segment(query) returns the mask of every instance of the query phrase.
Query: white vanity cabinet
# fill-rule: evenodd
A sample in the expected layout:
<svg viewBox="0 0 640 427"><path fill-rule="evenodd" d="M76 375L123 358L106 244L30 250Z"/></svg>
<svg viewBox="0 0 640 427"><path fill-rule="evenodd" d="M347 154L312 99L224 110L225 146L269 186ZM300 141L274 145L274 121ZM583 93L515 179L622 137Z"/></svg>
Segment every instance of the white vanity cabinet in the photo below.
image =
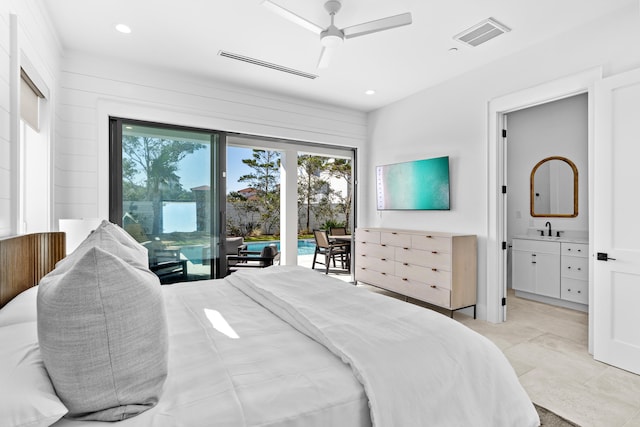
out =
<svg viewBox="0 0 640 427"><path fill-rule="evenodd" d="M572 243L561 243L561 298L565 300L571 301L582 304L588 304L588 244Z"/></svg>
<svg viewBox="0 0 640 427"><path fill-rule="evenodd" d="M556 242L519 239L513 239L513 289L560 299L560 244Z"/></svg>
<svg viewBox="0 0 640 427"><path fill-rule="evenodd" d="M557 240L514 238L512 242L512 286L518 296L585 311L588 303L588 270L589 266L588 249L588 244Z"/></svg>

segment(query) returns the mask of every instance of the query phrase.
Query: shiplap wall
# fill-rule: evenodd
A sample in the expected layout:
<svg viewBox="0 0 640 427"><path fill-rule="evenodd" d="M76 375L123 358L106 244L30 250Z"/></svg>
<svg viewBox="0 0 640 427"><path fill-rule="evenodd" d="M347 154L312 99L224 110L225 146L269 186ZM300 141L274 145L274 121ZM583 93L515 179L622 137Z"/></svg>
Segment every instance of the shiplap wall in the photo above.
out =
<svg viewBox="0 0 640 427"><path fill-rule="evenodd" d="M58 76L60 52L60 45L47 14L39 0L1 0L0 5L0 237L16 233L17 226L12 219L17 209L18 200L12 190L16 184L17 164L12 152L18 142L11 140L12 109L10 96L11 90L11 40L10 19L11 14L16 15L18 24L17 42L21 56L26 56L50 91L50 102L55 106L56 89ZM43 185L50 185L47 178Z"/></svg>
<svg viewBox="0 0 640 427"><path fill-rule="evenodd" d="M57 218L83 218L108 217L108 116L114 116L209 129L328 144L344 147L363 147L366 137L366 113L359 112L229 85L192 76L186 76L141 65L127 64L77 53L65 58L61 74L60 101L57 108L55 167L55 214Z"/></svg>

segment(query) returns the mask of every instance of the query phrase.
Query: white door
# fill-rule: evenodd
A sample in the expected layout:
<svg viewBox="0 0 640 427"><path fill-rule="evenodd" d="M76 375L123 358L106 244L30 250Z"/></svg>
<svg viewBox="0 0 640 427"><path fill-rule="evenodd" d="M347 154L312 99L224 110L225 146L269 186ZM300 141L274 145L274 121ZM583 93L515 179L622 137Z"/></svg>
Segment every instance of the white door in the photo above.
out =
<svg viewBox="0 0 640 427"><path fill-rule="evenodd" d="M595 108L594 188L593 247L594 255L593 296L594 334L594 358L640 375L640 196L640 69L603 79L596 87Z"/></svg>

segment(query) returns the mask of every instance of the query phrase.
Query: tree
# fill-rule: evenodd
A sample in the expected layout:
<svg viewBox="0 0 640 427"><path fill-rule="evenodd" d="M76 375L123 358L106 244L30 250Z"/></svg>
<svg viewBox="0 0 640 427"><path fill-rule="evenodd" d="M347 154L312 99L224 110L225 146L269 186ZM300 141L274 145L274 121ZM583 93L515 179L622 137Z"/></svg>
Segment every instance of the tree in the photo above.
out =
<svg viewBox="0 0 640 427"><path fill-rule="evenodd" d="M324 157L309 155L300 155L298 158L298 196L299 204L306 209L306 224L305 231L310 233L310 214L312 210L312 205L317 202L317 195L323 188L329 185L327 181L322 177L328 163L328 159Z"/></svg>
<svg viewBox="0 0 640 427"><path fill-rule="evenodd" d="M162 203L164 199L177 200L181 199L193 200L193 196L188 196L180 183L180 178L177 174L178 164L185 156L205 147L203 144L143 136L129 135L123 135L122 141L123 159L123 193L130 197L135 197L139 200L152 201L154 217L153 219L152 234L159 235L162 231Z"/></svg>
<svg viewBox="0 0 640 427"><path fill-rule="evenodd" d="M347 159L334 159L334 161L330 163L327 168L331 176L344 180L347 185L347 194L343 196L342 194L336 194L340 201L339 206L342 212L345 216L345 227L349 229L349 223L352 201L352 168L351 161Z"/></svg>
<svg viewBox="0 0 640 427"><path fill-rule="evenodd" d="M257 220L260 216L260 210L258 204L255 200L247 198L238 192L230 192L227 196L227 204L233 207L234 215L230 212L227 212L227 234L229 235L246 237L261 225Z"/></svg>
<svg viewBox="0 0 640 427"><path fill-rule="evenodd" d="M267 233L271 234L273 225L279 223L280 213L279 169L280 165L280 153L276 151L262 150L253 149L252 159L243 159L242 162L254 170L251 174L241 176L237 181L248 183L249 187L256 190L256 199L260 208L262 223Z"/></svg>

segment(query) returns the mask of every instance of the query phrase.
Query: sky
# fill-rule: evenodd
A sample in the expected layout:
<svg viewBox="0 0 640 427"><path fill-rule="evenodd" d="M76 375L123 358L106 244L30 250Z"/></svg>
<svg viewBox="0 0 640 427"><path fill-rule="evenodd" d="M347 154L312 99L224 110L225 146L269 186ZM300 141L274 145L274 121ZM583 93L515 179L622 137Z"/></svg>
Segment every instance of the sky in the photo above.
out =
<svg viewBox="0 0 640 427"><path fill-rule="evenodd" d="M207 145L205 148L188 155L179 163L179 169L178 174L181 178L181 183L184 189L189 189L204 185L208 185L210 146ZM227 146L227 193L240 190L247 187L247 183L239 183L238 180L241 176L252 172L252 169L242 163L242 159L247 159L252 157L252 149L248 148Z"/></svg>

